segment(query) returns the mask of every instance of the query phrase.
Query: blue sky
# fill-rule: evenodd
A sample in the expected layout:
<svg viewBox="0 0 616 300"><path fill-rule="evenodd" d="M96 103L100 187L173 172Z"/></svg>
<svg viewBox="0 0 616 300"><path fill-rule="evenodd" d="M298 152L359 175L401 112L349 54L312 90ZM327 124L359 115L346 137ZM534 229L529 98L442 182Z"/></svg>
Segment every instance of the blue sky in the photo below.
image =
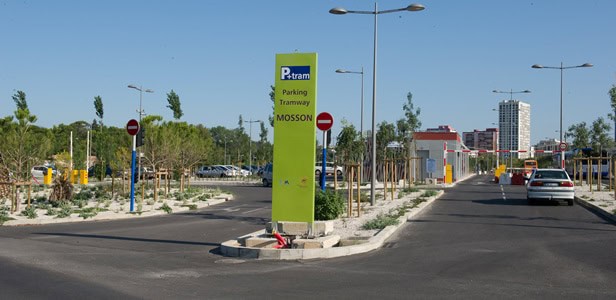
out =
<svg viewBox="0 0 616 300"><path fill-rule="evenodd" d="M335 69L365 70L365 108L364 129L369 129L372 87L373 19L371 15L350 14L339 16L327 13L333 6L354 10L372 10L375 2L345 0L301 1L11 1L0 1L0 35L3 41L0 51L0 116L11 115L15 108L11 97L17 89L25 91L31 111L38 116L37 125L48 127L56 124L95 119L93 98L99 94L103 99L106 124L121 127L131 118L136 118L140 94L126 85L133 84L154 90L154 94L144 94L143 107L146 113L161 115L169 121L173 114L167 107L166 95L172 88L180 97L185 121L210 127L221 126L236 128L240 113L247 120L266 120L272 112L268 92L274 78L275 53L318 52L319 65L317 112L328 111L335 117L334 136L343 118L359 127L361 76L335 73ZM426 6L425 11L384 14L378 19L377 121L393 122L403 116L402 108L408 92L413 92L413 103L421 109L422 129L448 123L460 132L495 127L497 102L509 98L509 94L494 94L492 90L532 90L531 94L520 94L513 97L531 104L531 137L533 143L545 138L558 137L560 76L558 70L530 69L533 64L552 66L594 63L595 67L566 70L564 75L564 127L584 121L589 123L611 111L607 91L616 81L616 0L591 1L427 1L416 1ZM413 2L391 0L378 3L381 10L404 7ZM258 129L253 128L253 138L257 137Z"/></svg>

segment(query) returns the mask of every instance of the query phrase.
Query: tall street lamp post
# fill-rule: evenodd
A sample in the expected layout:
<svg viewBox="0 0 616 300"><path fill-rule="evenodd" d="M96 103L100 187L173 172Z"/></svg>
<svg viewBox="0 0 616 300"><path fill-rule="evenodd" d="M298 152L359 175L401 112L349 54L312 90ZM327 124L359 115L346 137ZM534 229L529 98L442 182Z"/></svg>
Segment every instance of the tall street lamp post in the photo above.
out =
<svg viewBox="0 0 616 300"><path fill-rule="evenodd" d="M377 3L375 2L374 11L356 11L348 10L339 7L330 9L330 14L343 15L348 13L361 14L370 14L374 15L373 62L373 76L372 99L372 129L371 136L372 142L371 185L371 193L370 197L371 205L375 205L375 195L376 173L376 119L376 89L377 67L377 16L381 14L405 11L420 11L426 8L420 4L412 4L404 8L379 11Z"/></svg>
<svg viewBox="0 0 616 300"><path fill-rule="evenodd" d="M254 120L250 119L249 121L243 121L249 123L249 138L250 136L249 145L249 171L252 172L252 155L251 151L252 137L252 123L263 122L260 120Z"/></svg>
<svg viewBox="0 0 616 300"><path fill-rule="evenodd" d="M591 67L594 65L589 63L585 63L581 65L573 66L563 66L563 62L561 62L560 67L542 66L544 65L536 64L532 65L531 68L540 69L560 69L560 130L560 142L564 141L563 140L563 133L562 129L563 123L563 69L569 69L587 67ZM564 169L565 167L565 155L564 151L561 151L561 168Z"/></svg>
<svg viewBox="0 0 616 300"><path fill-rule="evenodd" d="M510 160L510 165L512 169L513 165L512 167L513 159L513 153L510 151L513 150L513 108L510 103L510 110L509 114L510 118L509 125L509 146L510 154L509 152ZM491 92L496 93L503 93L510 94L510 101L513 101L513 94L522 93L531 93L531 90L513 91L511 88L510 91L506 91L494 90ZM516 150L519 150L519 133L518 136L518 140L517 145L518 145ZM499 113L499 123L501 122L500 119L500 110ZM519 118L518 116L518 120L519 122ZM518 128L519 130L519 126L517 126ZM519 159L519 154L518 157Z"/></svg>
<svg viewBox="0 0 616 300"><path fill-rule="evenodd" d="M146 89L144 90L142 86L136 87L138 86L132 85L128 85L128 88L134 89L139 91L140 96L139 105L139 110L137 111L139 115L139 127L144 126L141 124L142 118L145 114L144 110L142 108L142 93L144 92L149 93L153 93L154 91L150 89ZM139 168L138 166L137 174L138 178L140 178L141 172L141 156L140 154L138 158L138 162Z"/></svg>
<svg viewBox="0 0 616 300"><path fill-rule="evenodd" d="M334 72L338 73L361 74L361 91L360 114L360 133L362 144L362 164L360 170L360 177L363 182L364 163L365 157L365 142L363 132L364 109L364 71L363 66L359 72L355 71L350 71L342 69L338 69Z"/></svg>

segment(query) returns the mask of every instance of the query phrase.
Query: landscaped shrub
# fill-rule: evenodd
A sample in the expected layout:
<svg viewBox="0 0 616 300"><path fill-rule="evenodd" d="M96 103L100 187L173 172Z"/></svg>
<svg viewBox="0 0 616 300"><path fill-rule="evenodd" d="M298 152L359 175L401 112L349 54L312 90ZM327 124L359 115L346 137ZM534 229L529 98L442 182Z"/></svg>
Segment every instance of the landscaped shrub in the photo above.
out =
<svg viewBox="0 0 616 300"><path fill-rule="evenodd" d="M36 209L33 205L29 205L31 206L25 208L21 213L22 216L26 216L29 219L34 219L38 217L38 215L36 211Z"/></svg>
<svg viewBox="0 0 616 300"><path fill-rule="evenodd" d="M83 208L79 214L79 216L83 218L84 219L90 218L96 216L98 212L97 208L93 207L89 207L87 208Z"/></svg>
<svg viewBox="0 0 616 300"><path fill-rule="evenodd" d="M72 206L68 203L63 203L60 205L60 209L58 212L56 217L59 218L65 218L70 216L72 212Z"/></svg>
<svg viewBox="0 0 616 300"><path fill-rule="evenodd" d="M0 207L0 225L1 225L5 222L10 220L14 220L14 218L9 217L9 207L3 205L1 206Z"/></svg>
<svg viewBox="0 0 616 300"><path fill-rule="evenodd" d="M427 190L420 196L423 197L430 197L435 196L439 193L435 190Z"/></svg>
<svg viewBox="0 0 616 300"><path fill-rule="evenodd" d="M327 190L324 192L319 189L315 191L315 220L331 220L336 219L339 215L343 213L346 200L338 193L336 193L331 190Z"/></svg>
<svg viewBox="0 0 616 300"><path fill-rule="evenodd" d="M171 214L173 210L167 203L164 203L159 209L164 211L168 214Z"/></svg>
<svg viewBox="0 0 616 300"><path fill-rule="evenodd" d="M368 221L362 225L362 229L368 230L372 230L377 229L379 230L391 225L396 225L400 222L399 221L395 216L383 214L379 214L376 218Z"/></svg>

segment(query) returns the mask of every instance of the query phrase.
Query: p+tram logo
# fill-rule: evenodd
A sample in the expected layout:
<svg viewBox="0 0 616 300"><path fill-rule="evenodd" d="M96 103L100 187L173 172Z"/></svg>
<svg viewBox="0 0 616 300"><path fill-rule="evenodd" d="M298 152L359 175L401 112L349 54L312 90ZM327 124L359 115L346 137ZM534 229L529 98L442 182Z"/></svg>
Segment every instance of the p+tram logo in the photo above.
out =
<svg viewBox="0 0 616 300"><path fill-rule="evenodd" d="M281 76L280 80L310 80L310 66L281 66Z"/></svg>

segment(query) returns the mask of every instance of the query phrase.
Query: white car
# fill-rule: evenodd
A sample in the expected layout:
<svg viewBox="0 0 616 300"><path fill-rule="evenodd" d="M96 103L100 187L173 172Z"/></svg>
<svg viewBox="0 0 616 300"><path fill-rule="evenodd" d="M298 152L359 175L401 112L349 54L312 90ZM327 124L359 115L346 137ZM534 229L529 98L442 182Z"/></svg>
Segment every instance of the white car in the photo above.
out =
<svg viewBox="0 0 616 300"><path fill-rule="evenodd" d="M573 205L575 196L574 184L565 170L561 169L535 169L528 179L527 188L527 199L530 204L535 200L548 200L552 201L563 200L567 201L569 206Z"/></svg>
<svg viewBox="0 0 616 300"><path fill-rule="evenodd" d="M343 172L343 170L342 166L336 166L335 170L334 168L334 164L329 162L327 162L326 167L326 176L335 174L336 172L336 176L342 176ZM320 176L322 171L322 163L318 161L315 165L315 176Z"/></svg>
<svg viewBox="0 0 616 300"><path fill-rule="evenodd" d="M224 166L233 171L234 176L240 176L245 177L251 175L251 173L247 170L245 170L233 165L224 165Z"/></svg>
<svg viewBox="0 0 616 300"><path fill-rule="evenodd" d="M35 166L31 168L31 175L36 178L38 179L42 179L47 173L48 172L48 168L52 168L52 176L54 176L54 178L57 174L57 170L55 168L47 166Z"/></svg>

